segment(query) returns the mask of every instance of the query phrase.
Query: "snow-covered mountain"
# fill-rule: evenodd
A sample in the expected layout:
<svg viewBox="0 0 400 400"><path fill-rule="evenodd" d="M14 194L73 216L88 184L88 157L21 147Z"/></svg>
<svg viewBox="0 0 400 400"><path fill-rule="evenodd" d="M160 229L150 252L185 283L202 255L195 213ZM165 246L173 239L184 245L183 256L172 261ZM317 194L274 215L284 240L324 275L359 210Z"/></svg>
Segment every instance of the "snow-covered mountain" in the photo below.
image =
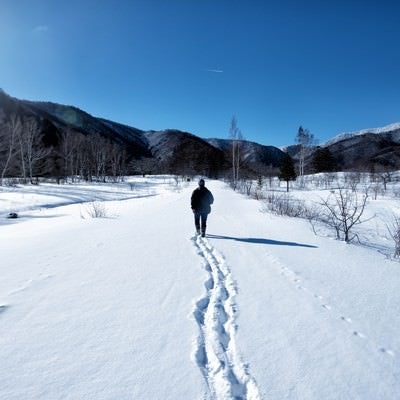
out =
<svg viewBox="0 0 400 400"><path fill-rule="evenodd" d="M146 131L105 119L96 117L76 107L48 102L40 102L20 100L7 95L4 91L0 91L0 131L4 135L7 129L2 129L7 120L12 113L16 113L23 119L35 119L38 123L47 143L54 148L62 145L63 133L68 132L89 137L95 135L102 137L125 148L128 160L145 158L156 164L159 172L174 172L184 171L203 174L212 171L222 172L229 169L230 161L230 141L222 139L204 139L191 133L172 129L160 131ZM400 169L400 122L380 128L366 129L357 132L341 133L321 146L329 149L334 157L340 170L358 169L369 170L378 166L387 166ZM283 155L283 151L273 146L267 146L247 141L242 141L242 156L244 160L244 168L253 173L266 172L272 167L278 167ZM299 146L288 146L285 150L297 161ZM57 150L53 156L53 165L57 164ZM312 158L312 152L308 159L310 165Z"/></svg>
<svg viewBox="0 0 400 400"><path fill-rule="evenodd" d="M337 135L321 145L311 148L306 155L305 163L307 172L314 172L312 164L314 152L319 148L324 148L329 150L335 161L338 169L343 171L352 170L368 171L385 168L396 169L400 169L400 123L394 123L380 128L364 129L359 131L343 133ZM300 153L300 145L292 145L287 147L283 150L288 152L295 161L298 161Z"/></svg>
<svg viewBox="0 0 400 400"><path fill-rule="evenodd" d="M380 128L366 129L355 132L340 134L322 146L328 148L342 169L372 170L378 168L391 168L396 169L400 168L400 124L396 123Z"/></svg>
<svg viewBox="0 0 400 400"><path fill-rule="evenodd" d="M384 136L388 136L394 141L400 143L400 123L395 123L384 126L376 128L364 129L358 131L341 133L337 135L333 138L327 141L323 146L329 146L341 141L368 134L374 134Z"/></svg>
<svg viewBox="0 0 400 400"><path fill-rule="evenodd" d="M40 121L39 125L48 137L53 138L52 147L61 145L64 132L87 136L97 135L125 147L127 154L129 158L152 160L153 164L157 164L159 172L183 172L215 175L225 169L229 169L229 156L221 146L222 141L208 141L188 132L171 129L159 131L146 131L101 118L95 117L77 107L47 102L40 102L21 100L12 97L0 91L0 129L12 113L16 113L24 120L31 118ZM249 142L243 142L243 148L248 168L255 171L271 165L277 166L282 153L279 149L269 146L264 146ZM229 141L225 141L225 145L229 146Z"/></svg>

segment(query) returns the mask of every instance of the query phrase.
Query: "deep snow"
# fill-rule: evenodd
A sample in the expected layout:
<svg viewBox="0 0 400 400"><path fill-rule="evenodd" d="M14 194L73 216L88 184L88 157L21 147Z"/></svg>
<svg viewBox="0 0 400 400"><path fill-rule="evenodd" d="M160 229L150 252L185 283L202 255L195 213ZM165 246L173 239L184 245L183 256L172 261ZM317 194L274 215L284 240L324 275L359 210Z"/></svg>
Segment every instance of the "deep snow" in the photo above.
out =
<svg viewBox="0 0 400 400"><path fill-rule="evenodd" d="M400 391L400 315L400 266L371 247L350 245L313 233L306 221L275 216L262 212L263 204L233 192L223 182L207 181L215 197L206 239L195 238L189 199L195 184L186 185L177 191L166 177L147 181L140 179L132 189L124 186L90 185L80 189L78 185L28 187L0 193L0 215L19 210L22 218L13 221L2 218L0 229L0 399L234 399L364 399L398 399ZM93 219L88 216L87 205L78 202L104 199L107 218Z"/></svg>

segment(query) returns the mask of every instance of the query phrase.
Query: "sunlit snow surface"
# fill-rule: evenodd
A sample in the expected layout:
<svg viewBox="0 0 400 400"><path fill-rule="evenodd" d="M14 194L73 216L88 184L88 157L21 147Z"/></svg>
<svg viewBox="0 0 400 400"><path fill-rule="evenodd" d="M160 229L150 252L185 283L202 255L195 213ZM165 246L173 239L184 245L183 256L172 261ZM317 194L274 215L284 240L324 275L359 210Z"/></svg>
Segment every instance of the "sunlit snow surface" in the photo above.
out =
<svg viewBox="0 0 400 400"><path fill-rule="evenodd" d="M155 399L325 399L398 399L400 391L400 263L390 258L393 246L386 226L400 210L392 185L387 194L369 201L365 216L373 218L356 229L362 243L349 245L333 239L330 231L321 229L316 236L307 221L264 213L264 204L234 192L222 182L206 181L215 198L205 240L195 236L189 201L195 182L177 184L172 177L132 178L121 184L47 184L0 188L0 399ZM294 190L293 196L312 202L327 195L329 190ZM92 203L103 205L106 218L90 218ZM5 217L10 212L19 212L20 218L11 221Z"/></svg>

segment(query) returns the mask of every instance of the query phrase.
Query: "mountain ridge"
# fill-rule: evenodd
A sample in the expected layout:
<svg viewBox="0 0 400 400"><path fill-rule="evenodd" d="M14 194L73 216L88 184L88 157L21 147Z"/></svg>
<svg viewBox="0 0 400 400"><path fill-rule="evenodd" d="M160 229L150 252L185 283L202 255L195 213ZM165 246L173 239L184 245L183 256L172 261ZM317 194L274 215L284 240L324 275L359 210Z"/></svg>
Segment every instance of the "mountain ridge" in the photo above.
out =
<svg viewBox="0 0 400 400"><path fill-rule="evenodd" d="M9 96L4 90L0 90L0 127L13 111L25 119L32 118L41 121L41 125L46 127L48 137L52 136L59 141L65 131L69 131L85 136L99 136L125 147L131 159L152 159L166 171L175 172L182 169L195 173L209 173L206 164L213 165L212 170L229 170L231 139L203 138L192 133L174 129L168 129L156 131L150 130L145 131L131 126L100 117L96 117L73 105L65 105L47 101L22 100ZM341 133L319 146L312 148L306 162L310 166L313 151L319 147L325 147L329 149L342 170L358 168L369 170L376 164L400 168L400 123L394 123L383 127L366 129L358 131ZM242 162L244 169L256 173L267 173L278 167L285 153L277 147L246 140L241 140ZM285 149L297 162L299 158L299 146L291 145Z"/></svg>

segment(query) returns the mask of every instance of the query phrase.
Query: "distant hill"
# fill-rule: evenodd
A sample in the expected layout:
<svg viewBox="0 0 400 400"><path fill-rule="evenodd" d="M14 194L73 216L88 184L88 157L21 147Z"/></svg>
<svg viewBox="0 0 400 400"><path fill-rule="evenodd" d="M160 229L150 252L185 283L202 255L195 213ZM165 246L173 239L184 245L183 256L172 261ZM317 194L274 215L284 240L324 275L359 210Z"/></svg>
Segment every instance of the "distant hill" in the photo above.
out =
<svg viewBox="0 0 400 400"><path fill-rule="evenodd" d="M224 157L224 153L219 149L211 145L204 140L190 133L177 130L166 130L164 131L155 131L145 132L144 135L148 142L149 150L154 157L171 172L176 173L182 172L188 174L199 174L218 177L220 171L226 169L226 161Z"/></svg>
<svg viewBox="0 0 400 400"><path fill-rule="evenodd" d="M329 149L337 164L339 170L373 171L375 169L383 169L387 168L392 169L400 169L400 123L396 123L384 127L368 129L347 133L342 133L329 140L323 144L311 148L305 161L307 171L312 173L312 160L314 151L319 147ZM292 145L285 149L297 162L299 158L300 145Z"/></svg>
<svg viewBox="0 0 400 400"><path fill-rule="evenodd" d="M59 130L71 129L86 135L99 135L112 141L125 145L128 149L130 154L136 157L151 156L148 149L148 145L141 130L104 119L94 117L87 113L73 106L67 106L49 102L35 102L22 100L21 104L32 112L39 116L45 117L53 122Z"/></svg>
<svg viewBox="0 0 400 400"><path fill-rule="evenodd" d="M284 156L284 152L280 149L276 147L263 145L250 141L242 140L240 149L243 162L243 166L255 172L260 172L266 174L271 172L271 169L278 168ZM231 157L231 140L227 139L206 139L208 143L224 152L225 157L228 161Z"/></svg>
<svg viewBox="0 0 400 400"><path fill-rule="evenodd" d="M35 120L44 144L52 148L47 165L48 173L56 174L56 166L60 165L59 156L66 133L84 138L101 138L124 149L130 169L126 172L134 172L135 165L152 165L150 171L195 174L216 176L229 172L231 155L231 141L227 139L203 139L193 134L173 129L158 131L146 131L102 118L95 117L77 107L47 102L39 102L15 99L0 89L0 139L7 135L6 126L12 115L17 115L22 121ZM329 149L335 159L339 170L350 170L355 169L368 171L378 166L400 169L400 124L393 124L385 127L370 129L338 135L321 146ZM242 170L244 174L267 174L278 167L286 150L297 162L299 155L299 145L288 146L284 151L276 147L243 140L241 144ZM306 170L312 172L312 155L316 147L310 151L306 160ZM6 151L0 149L0 168L1 166L1 157L5 157Z"/></svg>
<svg viewBox="0 0 400 400"><path fill-rule="evenodd" d="M17 114L23 122L32 119L37 121L38 127L48 139L48 143L54 146L61 146L65 133L87 137L100 137L118 145L125 149L129 160L146 160L146 165L152 164L151 170L161 172L200 174L215 176L222 173L230 168L230 156L225 147L230 147L229 141L217 140L205 140L193 134L173 129L168 129L161 131L146 131L94 116L74 106L63 105L50 102L39 102L15 99L0 90L0 133L2 126L5 133L4 127L11 114ZM282 152L276 148L243 141L243 152L247 168L251 171L259 171L270 166L277 166Z"/></svg>

